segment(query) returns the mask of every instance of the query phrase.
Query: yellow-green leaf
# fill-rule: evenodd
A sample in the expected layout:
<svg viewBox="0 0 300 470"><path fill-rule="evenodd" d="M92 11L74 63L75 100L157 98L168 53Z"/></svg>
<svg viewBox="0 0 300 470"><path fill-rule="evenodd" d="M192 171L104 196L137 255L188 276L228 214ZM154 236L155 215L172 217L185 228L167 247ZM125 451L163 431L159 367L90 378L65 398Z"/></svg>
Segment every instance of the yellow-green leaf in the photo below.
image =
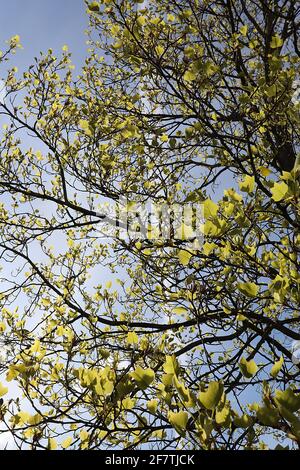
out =
<svg viewBox="0 0 300 470"><path fill-rule="evenodd" d="M255 185L255 180L254 176L252 176L246 175L243 180L243 181L239 183L239 188L240 186L241 191L249 193L253 192Z"/></svg>
<svg viewBox="0 0 300 470"><path fill-rule="evenodd" d="M203 203L204 211L204 217L206 218L211 217L215 217L217 213L218 209L218 205L215 203L210 199L206 199Z"/></svg>
<svg viewBox="0 0 300 470"><path fill-rule="evenodd" d="M275 183L271 190L272 194L272 199L277 202L282 200L285 196L288 191L288 185L284 182L280 182L282 183Z"/></svg>
<svg viewBox="0 0 300 470"><path fill-rule="evenodd" d="M250 378L256 374L258 370L258 367L253 359L248 361L244 358L242 358L239 364L240 369L242 373L246 378Z"/></svg>
<svg viewBox="0 0 300 470"><path fill-rule="evenodd" d="M128 332L127 337L127 344L138 344L139 340L138 335L134 332Z"/></svg>
<svg viewBox="0 0 300 470"><path fill-rule="evenodd" d="M259 290L259 288L255 283L251 282L248 282L244 283L238 283L237 286L240 292L245 295L249 297L255 297L257 294Z"/></svg>
<svg viewBox="0 0 300 470"><path fill-rule="evenodd" d="M147 388L153 381L155 377L155 373L154 372L151 368L143 369L139 366L135 369L135 371L131 373L131 376L135 381L139 388L143 390Z"/></svg>
<svg viewBox="0 0 300 470"><path fill-rule="evenodd" d="M234 419L234 425L239 428L247 428L252 425L253 421L253 420L250 415L244 414L241 416L236 416Z"/></svg>
<svg viewBox="0 0 300 470"><path fill-rule="evenodd" d="M152 413L155 413L157 409L158 405L158 400L152 399L147 402L147 406L148 410Z"/></svg>
<svg viewBox="0 0 300 470"><path fill-rule="evenodd" d="M174 355L172 356L166 356L166 359L163 367L164 371L166 374L170 374L177 375L179 372L179 365L177 360L175 356Z"/></svg>
<svg viewBox="0 0 300 470"><path fill-rule="evenodd" d="M155 47L156 52L160 57L164 52L165 50L163 46L159 45Z"/></svg>
<svg viewBox="0 0 300 470"><path fill-rule="evenodd" d="M223 427L227 427L230 425L231 417L230 412L230 408L228 405L224 405L222 409L218 410L217 408L215 418L217 424L223 426Z"/></svg>
<svg viewBox="0 0 300 470"><path fill-rule="evenodd" d="M182 307L178 306L180 307L177 307L173 308L172 312L179 315L182 314L188 313L187 312L186 308Z"/></svg>
<svg viewBox="0 0 300 470"><path fill-rule="evenodd" d="M298 394L296 395L291 388L287 388L287 389L283 391L279 390L276 390L275 395L275 402L282 405L283 406L289 410L293 412L299 411L300 407L300 395Z"/></svg>
<svg viewBox="0 0 300 470"><path fill-rule="evenodd" d="M93 12L99 12L100 9L99 4L98 2L94 1L88 4L88 9Z"/></svg>
<svg viewBox="0 0 300 470"><path fill-rule="evenodd" d="M64 449L68 448L72 443L72 437L67 437L62 443L61 447Z"/></svg>
<svg viewBox="0 0 300 470"><path fill-rule="evenodd" d="M170 411L168 416L170 424L174 427L179 434L184 434L185 432L188 420L188 413L185 411L174 412Z"/></svg>
<svg viewBox="0 0 300 470"><path fill-rule="evenodd" d="M57 443L55 439L53 438L49 438L48 443L48 449L51 450L56 450L57 448Z"/></svg>
<svg viewBox="0 0 300 470"><path fill-rule="evenodd" d="M221 382L217 381L214 381L209 383L207 390L204 392L200 392L198 396L200 403L206 408L211 410L215 408L218 404L222 396L223 392L223 386Z"/></svg>
<svg viewBox="0 0 300 470"><path fill-rule="evenodd" d="M188 70L184 73L183 78L185 81L190 82L195 80L197 76L197 73L194 71L190 69Z"/></svg>
<svg viewBox="0 0 300 470"><path fill-rule="evenodd" d="M271 369L270 373L273 378L277 377L277 376L280 371L284 361L283 356L281 356L279 360L275 362Z"/></svg>
<svg viewBox="0 0 300 470"><path fill-rule="evenodd" d="M269 406L261 406L257 411L257 417L264 425L269 426L275 426L278 422L280 417L277 409L273 407Z"/></svg>
<svg viewBox="0 0 300 470"><path fill-rule="evenodd" d="M0 384L0 397L4 396L8 391L8 388L2 385L1 381Z"/></svg>
<svg viewBox="0 0 300 470"><path fill-rule="evenodd" d="M248 27L247 25L243 25L240 29L241 34L245 37L247 35Z"/></svg>
<svg viewBox="0 0 300 470"><path fill-rule="evenodd" d="M274 49L281 47L283 45L283 41L281 37L277 34L274 36L273 36L271 41L270 46L273 50Z"/></svg>
<svg viewBox="0 0 300 470"><path fill-rule="evenodd" d="M187 266L189 263L191 256L192 258L192 253L189 252L185 250L179 250L178 255L179 262L184 266Z"/></svg>
<svg viewBox="0 0 300 470"><path fill-rule="evenodd" d="M86 120L80 120L79 123L80 128L88 135L91 135L92 134L90 129L89 122Z"/></svg>
<svg viewBox="0 0 300 470"><path fill-rule="evenodd" d="M181 383L180 383L175 374L173 381L175 387L185 406L186 407L190 407L194 406L194 401L192 396L189 390Z"/></svg>
<svg viewBox="0 0 300 470"><path fill-rule="evenodd" d="M145 16L141 15L142 16L138 16L137 21L137 22L139 25L140 26L144 26L146 24L147 20Z"/></svg>

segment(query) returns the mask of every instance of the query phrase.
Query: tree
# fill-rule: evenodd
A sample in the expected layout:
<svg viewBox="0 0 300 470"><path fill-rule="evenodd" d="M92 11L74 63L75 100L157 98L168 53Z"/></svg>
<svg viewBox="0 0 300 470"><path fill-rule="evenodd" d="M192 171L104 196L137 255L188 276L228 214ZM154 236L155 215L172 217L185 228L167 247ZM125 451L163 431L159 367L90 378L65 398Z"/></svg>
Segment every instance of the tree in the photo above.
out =
<svg viewBox="0 0 300 470"><path fill-rule="evenodd" d="M11 68L6 81L7 97L0 110L7 123L2 135L0 168L1 214L1 341L7 348L7 361L1 365L9 382L16 382L23 395L18 399L9 398L9 386L0 386L2 429L10 429L18 444L44 449L58 446L85 449L156 447L194 449L255 449L287 445L293 448L300 446L300 423L299 366L291 344L300 340L299 321L300 282L299 269L299 104L295 87L299 66L299 8L296 1L202 0L105 1L88 3L90 19L89 53L80 77L74 76L69 50L56 57L51 50L37 59L20 80ZM104 201L116 201L122 196L132 203L150 200L170 204L202 203L204 210L204 245L190 245L186 239L123 238L116 236L109 242L100 237Z"/></svg>

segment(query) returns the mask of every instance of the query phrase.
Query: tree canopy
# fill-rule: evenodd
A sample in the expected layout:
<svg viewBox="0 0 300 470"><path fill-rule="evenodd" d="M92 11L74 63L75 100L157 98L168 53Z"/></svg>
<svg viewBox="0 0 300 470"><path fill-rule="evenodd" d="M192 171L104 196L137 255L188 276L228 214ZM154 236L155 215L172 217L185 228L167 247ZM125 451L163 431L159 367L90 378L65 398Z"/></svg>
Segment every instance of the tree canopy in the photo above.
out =
<svg viewBox="0 0 300 470"><path fill-rule="evenodd" d="M6 96L0 106L2 121L0 171L0 344L6 355L1 358L0 409L0 430L10 430L18 446L39 449L72 448L76 449L137 448L178 449L261 449L300 446L300 397L297 349L300 345L299 200L300 196L299 127L299 6L295 0L148 0L105 0L85 4L90 20L87 57L80 75L74 71L70 52L64 47L62 53L47 52L36 59L21 77L12 63L5 81ZM201 204L204 208L203 243L195 246L174 238L101 238L104 206L123 198L133 203ZM20 45L20 37L14 36L0 60L14 62L10 56ZM19 397L9 396L12 385L16 383Z"/></svg>

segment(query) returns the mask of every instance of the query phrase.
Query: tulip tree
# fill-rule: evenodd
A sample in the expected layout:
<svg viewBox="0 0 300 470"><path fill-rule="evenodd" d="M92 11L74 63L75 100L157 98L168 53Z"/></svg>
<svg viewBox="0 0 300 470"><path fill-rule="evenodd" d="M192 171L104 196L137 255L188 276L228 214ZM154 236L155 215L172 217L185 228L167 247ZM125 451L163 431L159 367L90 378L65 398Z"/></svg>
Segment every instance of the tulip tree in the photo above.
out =
<svg viewBox="0 0 300 470"><path fill-rule="evenodd" d="M299 254L299 103L297 93L299 66L299 7L296 0L180 0L103 0L84 4L90 19L87 58L79 76L66 45L61 52L50 51L38 57L22 76L13 65L20 38L14 36L0 59L11 65L5 83L7 96L1 104L0 213L0 340L7 356L1 359L0 430L10 430L18 447L38 449L141 449L254 449L300 447L300 414L299 365L291 344L300 340L299 315L300 293ZM132 202L154 201L161 204L201 204L204 208L203 243L192 245L177 239L102 237L103 207L122 198Z"/></svg>

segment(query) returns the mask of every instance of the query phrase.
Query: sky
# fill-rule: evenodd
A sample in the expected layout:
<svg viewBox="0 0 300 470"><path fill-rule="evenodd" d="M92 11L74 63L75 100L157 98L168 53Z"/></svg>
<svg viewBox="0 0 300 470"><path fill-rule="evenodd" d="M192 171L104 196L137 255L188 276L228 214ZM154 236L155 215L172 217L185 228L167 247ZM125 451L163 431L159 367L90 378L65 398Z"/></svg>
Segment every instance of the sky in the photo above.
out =
<svg viewBox="0 0 300 470"><path fill-rule="evenodd" d="M5 41L17 34L20 36L24 50L18 51L15 57L15 62L20 71L30 65L34 56L36 56L41 51L46 51L50 48L57 52L61 51L62 46L66 44L73 53L73 60L75 65L79 65L83 63L87 47L84 32L88 24L88 18L86 14L86 8L83 0L0 0L1 11L0 12L0 49L5 50Z"/></svg>

